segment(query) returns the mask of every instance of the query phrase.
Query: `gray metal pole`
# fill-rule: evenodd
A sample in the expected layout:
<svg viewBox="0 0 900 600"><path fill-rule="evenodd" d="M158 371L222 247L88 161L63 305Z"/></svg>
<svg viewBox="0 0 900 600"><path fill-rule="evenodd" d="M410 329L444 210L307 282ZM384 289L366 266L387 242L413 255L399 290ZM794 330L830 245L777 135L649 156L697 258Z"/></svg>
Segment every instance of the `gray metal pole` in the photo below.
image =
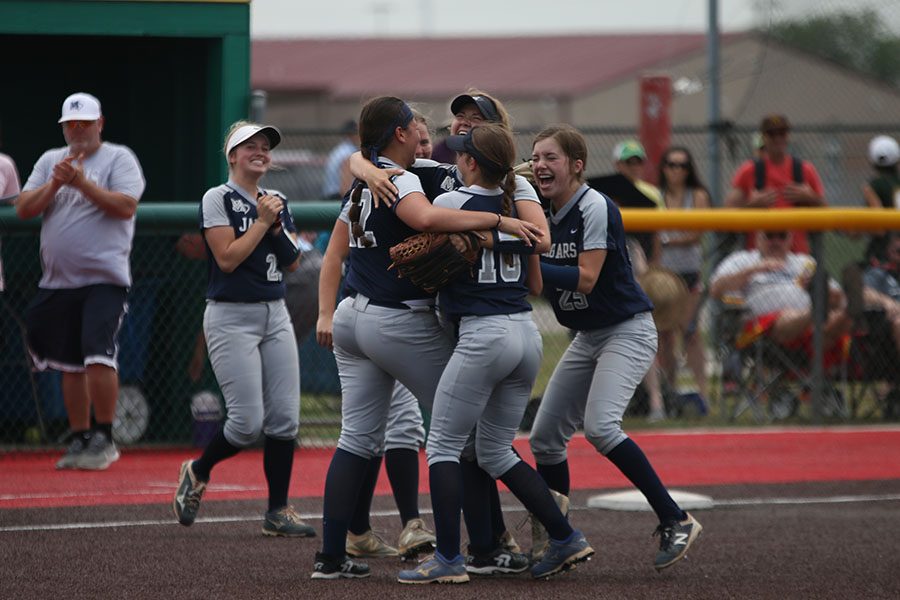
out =
<svg viewBox="0 0 900 600"><path fill-rule="evenodd" d="M827 277L824 266L824 256L823 231L808 232L812 255L817 265L813 280L812 308L813 314L813 353L811 390L812 412L812 419L814 423L821 423L823 419L824 367L824 335L823 331L827 306Z"/></svg>
<svg viewBox="0 0 900 600"><path fill-rule="evenodd" d="M708 65L708 128L709 189L713 206L722 206L723 202L721 181L720 134L721 117L720 110L720 58L718 4L718 0L708 0L708 22L707 43Z"/></svg>

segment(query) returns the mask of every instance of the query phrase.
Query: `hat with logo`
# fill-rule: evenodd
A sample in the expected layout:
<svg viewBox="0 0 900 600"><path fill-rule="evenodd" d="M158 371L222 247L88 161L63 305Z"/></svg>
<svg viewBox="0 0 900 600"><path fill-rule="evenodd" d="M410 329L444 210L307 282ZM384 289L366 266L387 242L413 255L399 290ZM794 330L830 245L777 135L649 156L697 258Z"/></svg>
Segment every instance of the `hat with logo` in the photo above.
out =
<svg viewBox="0 0 900 600"><path fill-rule="evenodd" d="M641 143L636 140L631 139L620 142L616 145L613 152L613 159L616 161L626 161L631 158L639 158L642 160L646 160L646 153Z"/></svg>
<svg viewBox="0 0 900 600"><path fill-rule="evenodd" d="M226 144L225 154L227 157L235 147L251 138L257 133L261 133L266 136L269 141L270 149L274 149L281 141L281 135L278 129L272 126L253 124L249 124L241 127L234 131L229 137Z"/></svg>
<svg viewBox="0 0 900 600"><path fill-rule="evenodd" d="M486 120L490 122L502 122L499 113L493 100L485 96L477 94L471 95L467 94L463 94L458 96L452 101L450 106L451 114L456 115L466 104L474 104L478 109Z"/></svg>
<svg viewBox="0 0 900 600"><path fill-rule="evenodd" d="M790 124L786 116L778 114L770 114L763 118L760 125L760 132L765 133L780 130L790 130L791 128Z"/></svg>
<svg viewBox="0 0 900 600"><path fill-rule="evenodd" d="M869 157L871 164L881 167L888 167L897 164L900 159L900 146L894 138L884 135L873 137L869 144Z"/></svg>
<svg viewBox="0 0 900 600"><path fill-rule="evenodd" d="M73 94L66 98L62 106L61 117L57 123L62 123L75 120L84 121L95 121L101 118L102 114L99 99L89 94L80 92Z"/></svg>

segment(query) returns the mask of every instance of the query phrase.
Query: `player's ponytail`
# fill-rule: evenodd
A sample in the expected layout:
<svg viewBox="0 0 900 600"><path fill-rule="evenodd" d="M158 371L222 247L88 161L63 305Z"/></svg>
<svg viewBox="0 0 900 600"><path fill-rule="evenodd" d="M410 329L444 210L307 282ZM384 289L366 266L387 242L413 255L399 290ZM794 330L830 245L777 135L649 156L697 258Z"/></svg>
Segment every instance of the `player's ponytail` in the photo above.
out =
<svg viewBox="0 0 900 600"><path fill-rule="evenodd" d="M483 180L486 185L499 186L503 191L501 207L501 213L505 216L513 216L514 197L516 188L515 175L512 168L512 164L515 159L515 145L511 134L507 128L498 124L485 124L472 130L472 142L478 154L471 154L480 167ZM507 264L511 266L514 259L511 254L504 254Z"/></svg>
<svg viewBox="0 0 900 600"><path fill-rule="evenodd" d="M382 96L374 98L366 103L361 111L359 123L360 149L364 157L370 160L374 163L381 152L390 145L397 128L406 128L413 119L413 114L410 108L402 99L389 96Z"/></svg>

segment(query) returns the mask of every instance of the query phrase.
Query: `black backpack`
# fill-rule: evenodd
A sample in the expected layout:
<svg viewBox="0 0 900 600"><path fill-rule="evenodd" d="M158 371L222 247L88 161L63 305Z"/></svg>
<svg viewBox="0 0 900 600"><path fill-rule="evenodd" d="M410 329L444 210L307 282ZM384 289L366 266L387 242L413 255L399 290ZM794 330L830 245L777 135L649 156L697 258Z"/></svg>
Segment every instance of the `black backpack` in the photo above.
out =
<svg viewBox="0 0 900 600"><path fill-rule="evenodd" d="M766 172L765 161L759 158L754 160L754 189L761 190L765 187ZM789 155L792 162L792 178L795 183L803 183L803 160L793 155Z"/></svg>

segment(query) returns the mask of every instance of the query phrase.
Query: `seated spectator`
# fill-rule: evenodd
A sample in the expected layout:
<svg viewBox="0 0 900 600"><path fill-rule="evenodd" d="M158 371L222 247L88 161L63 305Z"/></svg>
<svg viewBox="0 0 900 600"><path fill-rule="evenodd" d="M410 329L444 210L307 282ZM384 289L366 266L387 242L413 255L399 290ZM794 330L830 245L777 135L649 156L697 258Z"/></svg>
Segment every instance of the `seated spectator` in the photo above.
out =
<svg viewBox="0 0 900 600"><path fill-rule="evenodd" d="M886 322L890 325L894 343L900 353L900 232L894 232L887 233L883 260L876 265L869 266L863 274L864 292L864 301L867 308L872 309L883 310Z"/></svg>
<svg viewBox="0 0 900 600"><path fill-rule="evenodd" d="M710 281L710 293L713 298L722 300L730 296L739 296L752 317L769 326L768 335L779 344L789 347L811 347L812 303L808 289L816 268L815 260L808 254L790 252L792 233L783 230L757 233L755 250L739 250L731 253L719 264ZM835 281L828 280L827 316L824 328L824 343L826 348L832 347L836 341L849 332L853 324L851 313L858 315L862 310L861 289L848 290L851 294L850 308L844 293Z"/></svg>

